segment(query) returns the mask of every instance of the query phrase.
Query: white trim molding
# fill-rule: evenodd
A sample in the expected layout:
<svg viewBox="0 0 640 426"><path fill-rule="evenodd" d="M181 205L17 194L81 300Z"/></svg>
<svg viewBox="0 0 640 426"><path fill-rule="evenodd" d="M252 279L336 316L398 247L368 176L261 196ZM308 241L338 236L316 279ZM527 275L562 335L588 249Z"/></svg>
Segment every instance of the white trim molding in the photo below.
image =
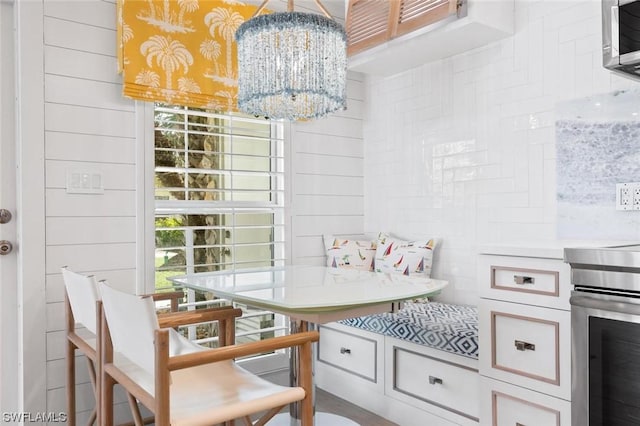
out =
<svg viewBox="0 0 640 426"><path fill-rule="evenodd" d="M32 1L15 1L16 25L17 80L16 91L17 101L16 114L17 162L17 213L18 295L18 330L20 343L19 362L19 394L21 411L30 413L45 412L47 407L46 358L47 351L46 332L45 265L45 202L44 131L45 125L44 80L43 3Z"/></svg>

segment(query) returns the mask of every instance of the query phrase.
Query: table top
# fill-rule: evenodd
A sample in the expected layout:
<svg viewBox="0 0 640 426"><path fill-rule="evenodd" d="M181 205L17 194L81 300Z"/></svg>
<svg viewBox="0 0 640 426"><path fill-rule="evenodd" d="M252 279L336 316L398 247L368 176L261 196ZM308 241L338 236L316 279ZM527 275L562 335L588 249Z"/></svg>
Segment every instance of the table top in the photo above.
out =
<svg viewBox="0 0 640 426"><path fill-rule="evenodd" d="M237 302L286 314L299 318L311 315L308 319L316 322L323 322L369 313L362 308L384 305L393 302L431 295L448 285L447 281L432 279L420 274L410 276L318 266L289 265L280 267L201 273L171 277L170 280L176 284L189 288L213 292L216 296L233 300Z"/></svg>

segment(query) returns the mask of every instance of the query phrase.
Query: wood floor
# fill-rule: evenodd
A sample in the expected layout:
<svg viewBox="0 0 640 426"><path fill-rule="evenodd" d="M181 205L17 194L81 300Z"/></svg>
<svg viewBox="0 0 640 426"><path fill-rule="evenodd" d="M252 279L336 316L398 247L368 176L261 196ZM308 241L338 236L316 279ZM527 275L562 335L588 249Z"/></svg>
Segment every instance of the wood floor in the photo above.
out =
<svg viewBox="0 0 640 426"><path fill-rule="evenodd" d="M357 406L343 399L337 397L323 390L316 388L316 410L340 415L348 418L363 426L398 426L397 424L389 421Z"/></svg>
<svg viewBox="0 0 640 426"><path fill-rule="evenodd" d="M342 416L350 419L362 426L400 426L375 414L321 389L317 387L315 389L315 410L318 412L326 412ZM288 370L280 370L263 375L262 377L279 385L286 386L289 379ZM288 413L290 408L286 407L281 411Z"/></svg>

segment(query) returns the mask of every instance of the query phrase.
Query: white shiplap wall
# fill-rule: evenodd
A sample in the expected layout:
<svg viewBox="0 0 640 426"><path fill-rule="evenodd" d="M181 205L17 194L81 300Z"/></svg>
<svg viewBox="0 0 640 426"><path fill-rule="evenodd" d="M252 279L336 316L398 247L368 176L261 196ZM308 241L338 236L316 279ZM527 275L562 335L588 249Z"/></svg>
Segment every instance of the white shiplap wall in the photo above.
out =
<svg viewBox="0 0 640 426"><path fill-rule="evenodd" d="M556 244L556 180L554 110L558 102L622 88L638 87L638 83L613 75L601 66L600 0L515 0L515 34L499 42L458 55L430 63L388 78L369 78L366 87L367 107L364 120L365 194L365 232L388 230L410 236L439 236L443 242L436 254L433 276L450 280L450 286L443 291L442 298L451 302L476 304L478 297L475 260L477 247L483 243Z"/></svg>
<svg viewBox="0 0 640 426"><path fill-rule="evenodd" d="M65 411L64 293L60 267L66 265L77 272L90 273L131 291L135 291L136 263L136 114L134 102L121 96L120 76L116 72L115 1L74 1L44 0L44 39L45 205L46 213L46 281L47 407L48 412ZM102 173L105 194L67 194L66 189L67 172L85 170ZM79 422L84 423L94 403L84 359L77 358L78 383L77 387ZM128 416L126 407L120 403L116 411L116 421L124 421Z"/></svg>
<svg viewBox="0 0 640 426"><path fill-rule="evenodd" d="M136 220L139 176L144 165L137 164L138 136L135 103L121 96L120 76L116 74L115 33L115 2L94 0L44 0L43 24L45 154L46 292L46 311L42 316L46 338L46 362L47 410L51 412L65 411L63 283L59 268L65 264L75 271L94 274L131 291L135 291L137 240ZM291 171L289 175L291 259L294 263L320 263L324 260L321 234L326 233L360 233L363 229L363 172L362 119L364 89L361 75L353 74L348 79L348 110L319 121L292 125L290 135ZM100 195L67 194L65 188L67 171L96 170L102 172L105 191ZM77 366L79 422L83 423L93 405L84 359L80 359ZM122 421L128 418L126 405L118 404L115 421Z"/></svg>
<svg viewBox="0 0 640 426"><path fill-rule="evenodd" d="M347 109L315 121L294 123L291 127L291 171L290 175L291 207L291 263L310 264L323 264L325 260L322 234L362 234L364 230L364 153L362 134L362 121L364 106L364 90L363 75L356 73L349 73L347 85Z"/></svg>

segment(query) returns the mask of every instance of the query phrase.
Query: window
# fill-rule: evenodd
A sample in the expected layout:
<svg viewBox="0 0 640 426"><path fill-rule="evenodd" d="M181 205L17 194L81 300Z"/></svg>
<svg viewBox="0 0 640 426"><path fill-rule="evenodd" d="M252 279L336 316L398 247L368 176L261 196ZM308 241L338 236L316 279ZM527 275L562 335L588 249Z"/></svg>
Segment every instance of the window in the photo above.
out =
<svg viewBox="0 0 640 426"><path fill-rule="evenodd" d="M156 288L167 287L167 276L190 273L229 270L244 268L278 266L284 264L284 179L283 124L237 114L223 114L197 109L157 104L154 109L155 131L155 243ZM284 333L284 319L270 312L241 306L245 312L237 324L237 342L260 339ZM229 303L223 300L213 300L212 295L189 292L189 308ZM217 332L209 327L190 328L191 337L216 345Z"/></svg>

